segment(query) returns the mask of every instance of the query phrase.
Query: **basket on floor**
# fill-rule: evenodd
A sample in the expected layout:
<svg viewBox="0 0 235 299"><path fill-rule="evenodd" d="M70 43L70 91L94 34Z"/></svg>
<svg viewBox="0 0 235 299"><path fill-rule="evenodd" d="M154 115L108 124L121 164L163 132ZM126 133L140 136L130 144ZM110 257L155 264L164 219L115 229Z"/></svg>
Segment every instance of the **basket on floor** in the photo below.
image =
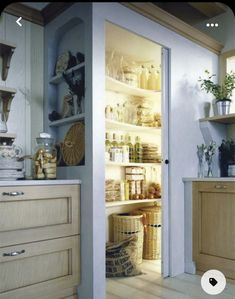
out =
<svg viewBox="0 0 235 299"><path fill-rule="evenodd" d="M146 259L153 260L160 259L161 243L161 207L156 205L154 206L147 207L145 208L141 208L141 212L143 213L145 226L144 227L144 235L143 254L143 258Z"/></svg>
<svg viewBox="0 0 235 299"><path fill-rule="evenodd" d="M114 242L122 241L123 240L129 237L134 236L136 237L136 245L134 249L133 250L133 260L138 264L142 263L143 253L143 220L143 216L142 214L136 215L132 215L128 213L124 213L126 214L113 214L113 218L114 238Z"/></svg>

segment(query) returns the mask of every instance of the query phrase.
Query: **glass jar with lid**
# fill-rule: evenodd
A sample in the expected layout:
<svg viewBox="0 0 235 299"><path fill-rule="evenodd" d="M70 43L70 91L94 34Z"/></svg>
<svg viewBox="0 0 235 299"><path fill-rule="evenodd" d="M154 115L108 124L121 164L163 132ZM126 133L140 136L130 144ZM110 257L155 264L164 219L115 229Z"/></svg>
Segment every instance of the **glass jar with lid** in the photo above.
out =
<svg viewBox="0 0 235 299"><path fill-rule="evenodd" d="M124 81L125 83L134 87L138 87L138 78L135 67L133 66L124 66L123 69L124 77Z"/></svg>
<svg viewBox="0 0 235 299"><path fill-rule="evenodd" d="M40 137L36 138L37 146L36 144L35 152L33 156L34 165L33 174L34 179L56 179L56 169L57 153L56 149L54 145L54 140L55 139L51 138L50 134L44 133L40 133Z"/></svg>

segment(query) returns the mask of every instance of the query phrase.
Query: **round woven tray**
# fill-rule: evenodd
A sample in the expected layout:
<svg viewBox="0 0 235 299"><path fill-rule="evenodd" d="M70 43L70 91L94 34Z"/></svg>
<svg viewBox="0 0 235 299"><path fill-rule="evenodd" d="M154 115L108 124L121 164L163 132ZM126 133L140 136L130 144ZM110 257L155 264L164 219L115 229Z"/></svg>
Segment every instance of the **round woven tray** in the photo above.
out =
<svg viewBox="0 0 235 299"><path fill-rule="evenodd" d="M66 165L71 166L75 166L79 164L84 157L85 153L85 129L84 124L83 124L79 122L71 126L66 135L64 139L64 141L61 145L61 147L63 159Z"/></svg>

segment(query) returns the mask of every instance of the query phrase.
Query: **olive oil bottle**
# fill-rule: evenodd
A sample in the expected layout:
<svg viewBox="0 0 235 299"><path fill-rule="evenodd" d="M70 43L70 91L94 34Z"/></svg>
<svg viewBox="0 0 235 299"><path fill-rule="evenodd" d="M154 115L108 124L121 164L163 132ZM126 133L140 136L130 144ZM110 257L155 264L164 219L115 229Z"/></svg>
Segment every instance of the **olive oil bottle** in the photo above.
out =
<svg viewBox="0 0 235 299"><path fill-rule="evenodd" d="M143 150L140 138L139 136L136 136L136 140L135 140L136 142L134 147L135 157L135 162L138 163L142 163L143 159Z"/></svg>
<svg viewBox="0 0 235 299"><path fill-rule="evenodd" d="M131 142L131 136L127 136L127 140L126 144L129 148L129 162L131 163L135 162L135 157L134 152L135 154L134 146Z"/></svg>

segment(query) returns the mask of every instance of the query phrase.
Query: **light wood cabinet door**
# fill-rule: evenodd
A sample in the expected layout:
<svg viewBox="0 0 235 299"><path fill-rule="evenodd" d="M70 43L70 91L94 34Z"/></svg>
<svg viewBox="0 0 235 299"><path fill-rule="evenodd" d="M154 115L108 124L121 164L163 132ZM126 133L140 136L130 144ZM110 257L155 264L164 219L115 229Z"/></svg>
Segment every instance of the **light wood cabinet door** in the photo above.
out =
<svg viewBox="0 0 235 299"><path fill-rule="evenodd" d="M217 269L221 271L229 278L235 279L235 183L219 182L195 182L193 185L193 258L196 264L197 271L206 271L209 269Z"/></svg>
<svg viewBox="0 0 235 299"><path fill-rule="evenodd" d="M80 185L52 185L50 186L28 186L6 187L0 187L0 247L48 239L78 234L80 233Z"/></svg>
<svg viewBox="0 0 235 299"><path fill-rule="evenodd" d="M80 281L80 256L79 252L80 244L80 240L79 236L72 236L74 237L61 238L45 241L24 244L1 248L0 251L0 299L21 299L44 298L61 298L60 296L56 297L53 295L60 291L77 286ZM8 256L10 254L13 256Z"/></svg>

